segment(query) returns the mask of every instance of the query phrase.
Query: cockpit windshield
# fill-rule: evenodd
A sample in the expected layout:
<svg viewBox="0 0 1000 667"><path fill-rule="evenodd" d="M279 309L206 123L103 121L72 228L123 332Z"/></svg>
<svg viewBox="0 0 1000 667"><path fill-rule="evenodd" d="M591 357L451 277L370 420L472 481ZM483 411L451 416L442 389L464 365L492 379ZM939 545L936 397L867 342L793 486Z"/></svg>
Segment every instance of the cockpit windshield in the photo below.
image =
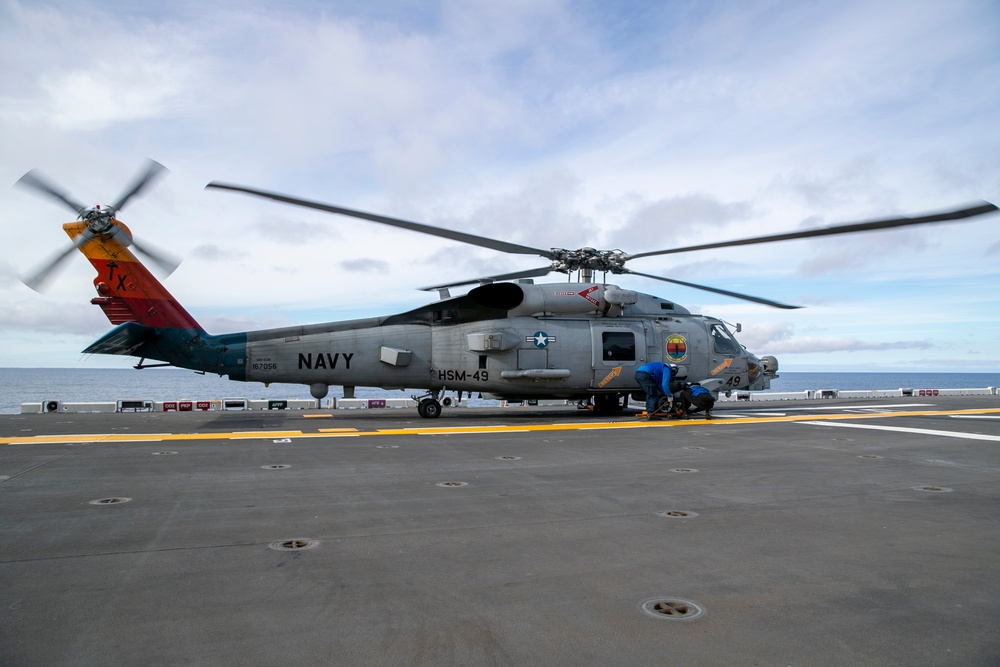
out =
<svg viewBox="0 0 1000 667"><path fill-rule="evenodd" d="M720 323L712 324L711 333L715 353L731 356L739 355L742 351L740 345L724 325Z"/></svg>

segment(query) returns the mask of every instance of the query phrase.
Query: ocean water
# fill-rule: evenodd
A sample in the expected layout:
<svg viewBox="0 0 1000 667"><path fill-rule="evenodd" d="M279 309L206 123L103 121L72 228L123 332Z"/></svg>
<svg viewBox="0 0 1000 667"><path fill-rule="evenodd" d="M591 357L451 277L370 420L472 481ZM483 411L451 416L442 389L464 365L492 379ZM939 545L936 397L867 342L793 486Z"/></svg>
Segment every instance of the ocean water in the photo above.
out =
<svg viewBox="0 0 1000 667"><path fill-rule="evenodd" d="M0 414L19 414L21 403L34 403L55 400L62 402L112 402L120 400L209 400L227 398L268 399L311 399L308 388L303 385L273 384L267 388L261 383L234 382L218 376L173 369L56 369L0 368ZM770 392L796 392L810 390L934 389L1000 387L1000 373L809 373L781 372L780 377L772 382ZM417 390L395 391L358 387L356 394L358 398L402 398L424 392ZM496 401L473 399L470 405L495 405ZM340 388L331 386L330 396L341 397Z"/></svg>

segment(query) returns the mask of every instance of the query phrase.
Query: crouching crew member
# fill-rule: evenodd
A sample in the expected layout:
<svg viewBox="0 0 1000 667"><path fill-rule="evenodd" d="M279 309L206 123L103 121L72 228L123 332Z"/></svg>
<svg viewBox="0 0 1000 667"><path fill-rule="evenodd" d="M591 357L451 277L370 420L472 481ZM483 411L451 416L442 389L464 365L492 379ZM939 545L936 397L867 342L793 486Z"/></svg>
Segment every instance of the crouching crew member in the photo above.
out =
<svg viewBox="0 0 1000 667"><path fill-rule="evenodd" d="M690 385L679 393L679 397L682 409L687 415L694 414L704 410L706 420L711 420L712 416L710 411L714 407L715 401L710 391L696 383Z"/></svg>

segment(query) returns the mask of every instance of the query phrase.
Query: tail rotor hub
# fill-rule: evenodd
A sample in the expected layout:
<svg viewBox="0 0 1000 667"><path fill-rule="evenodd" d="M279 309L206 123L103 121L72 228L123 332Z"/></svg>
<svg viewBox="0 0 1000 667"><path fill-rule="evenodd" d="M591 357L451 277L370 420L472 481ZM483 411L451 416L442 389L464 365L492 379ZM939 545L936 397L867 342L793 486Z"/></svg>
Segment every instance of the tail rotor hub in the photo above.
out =
<svg viewBox="0 0 1000 667"><path fill-rule="evenodd" d="M95 207L86 211L81 215L81 219L86 222L88 231L95 235L105 234L110 231L113 226L113 222L115 213L114 209L106 209L102 210L100 205L95 205Z"/></svg>
<svg viewBox="0 0 1000 667"><path fill-rule="evenodd" d="M111 240L137 251L146 256L169 275L180 263L167 253L154 249L146 244L138 244L127 229L115 217L130 199L141 195L165 171L165 167L150 159L146 166L128 186L113 204L104 206L98 205L88 208L82 205L65 191L35 170L29 171L16 184L29 189L72 210L85 225L74 238L71 245L52 257L49 261L21 280L32 289L39 290L52 274L60 266L73 250L82 250L87 243L98 239Z"/></svg>

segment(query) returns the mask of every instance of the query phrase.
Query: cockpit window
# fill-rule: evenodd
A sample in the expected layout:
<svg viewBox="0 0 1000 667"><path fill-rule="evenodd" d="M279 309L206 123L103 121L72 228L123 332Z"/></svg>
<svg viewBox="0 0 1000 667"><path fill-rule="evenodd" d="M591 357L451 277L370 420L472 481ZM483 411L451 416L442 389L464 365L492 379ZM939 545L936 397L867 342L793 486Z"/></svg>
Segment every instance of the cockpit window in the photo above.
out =
<svg viewBox="0 0 1000 667"><path fill-rule="evenodd" d="M711 329L714 351L719 354L728 355L737 355L741 353L741 349L739 344L725 326L721 324L713 324Z"/></svg>

